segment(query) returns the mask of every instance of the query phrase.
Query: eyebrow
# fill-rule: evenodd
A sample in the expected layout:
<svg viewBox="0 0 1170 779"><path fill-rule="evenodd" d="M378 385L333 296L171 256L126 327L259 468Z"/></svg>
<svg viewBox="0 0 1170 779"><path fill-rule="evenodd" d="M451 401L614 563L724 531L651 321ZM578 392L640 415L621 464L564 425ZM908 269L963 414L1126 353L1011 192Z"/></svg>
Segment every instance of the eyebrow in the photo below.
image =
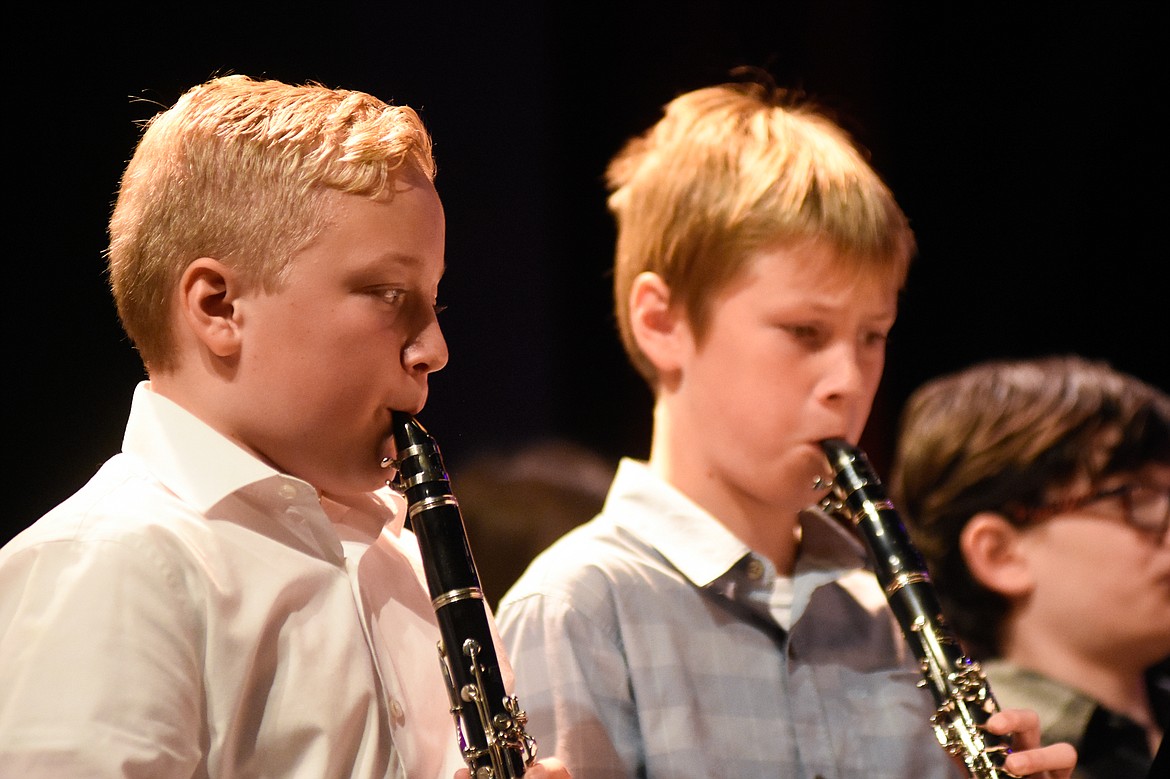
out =
<svg viewBox="0 0 1170 779"><path fill-rule="evenodd" d="M392 251L379 254L357 265L353 270L353 275L380 272L392 266L415 270L423 266L425 261L420 257L413 254ZM440 278L445 274L447 267L444 259L439 268Z"/></svg>
<svg viewBox="0 0 1170 779"><path fill-rule="evenodd" d="M814 316L834 316L839 308L835 303L827 303L816 300L802 299L783 306L789 309L800 309ZM865 319L869 321L876 320L883 321L895 321L899 314L899 307L896 305L890 308L866 314ZM856 310L856 306L851 307Z"/></svg>

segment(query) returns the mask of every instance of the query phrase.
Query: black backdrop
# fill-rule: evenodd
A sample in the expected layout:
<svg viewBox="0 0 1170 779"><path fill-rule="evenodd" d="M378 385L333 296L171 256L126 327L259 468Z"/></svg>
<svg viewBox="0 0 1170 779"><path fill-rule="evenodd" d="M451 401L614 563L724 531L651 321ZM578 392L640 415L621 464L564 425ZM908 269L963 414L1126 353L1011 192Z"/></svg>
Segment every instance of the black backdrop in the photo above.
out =
<svg viewBox="0 0 1170 779"><path fill-rule="evenodd" d="M1075 352L1101 358L1169 390L1166 251L1160 238L1166 201L1160 105L1166 101L1163 27L1154 23L1152 6L1134 2L969 4L962 10L940 10L941 3L683 1L667 4L399 3L349 1L323 5L215 3L60 7L10 12L6 107L9 222L8 389L4 405L9 503L0 541L77 488L118 446L131 391L142 372L116 321L103 276L105 225L120 170L152 105L137 98L168 105L188 86L224 71L361 89L418 108L433 133L449 227L444 324L453 360L434 380L425 419L454 467L481 451L554 435L580 440L608 457L646 453L650 397L625 362L612 327L607 272L613 235L600 178L606 161L627 135L645 128L676 93L718 80L735 64L760 65L834 109L870 152L913 220L921 247L866 443L879 469L886 461L894 419L906 394L924 379L983 358Z"/></svg>

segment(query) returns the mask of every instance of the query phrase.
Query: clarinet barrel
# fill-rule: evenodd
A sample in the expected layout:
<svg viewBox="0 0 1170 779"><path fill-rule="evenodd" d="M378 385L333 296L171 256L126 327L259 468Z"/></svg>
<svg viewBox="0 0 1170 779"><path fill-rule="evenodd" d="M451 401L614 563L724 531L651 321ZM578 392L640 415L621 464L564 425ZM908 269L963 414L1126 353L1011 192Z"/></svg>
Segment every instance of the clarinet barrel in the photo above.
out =
<svg viewBox="0 0 1170 779"><path fill-rule="evenodd" d="M864 452L843 440L829 439L819 442L834 473L831 491L822 503L823 509L852 523L857 528L870 553L877 578L907 642L919 662L923 678L921 685L930 688L937 708L930 722L940 743L949 754L960 759L973 779L1019 779L1002 767L1010 750L1007 738L986 732L983 725L999 708L980 666L966 656L943 616L931 578L918 550L914 547L898 513L872 469Z"/></svg>
<svg viewBox="0 0 1170 779"><path fill-rule="evenodd" d="M397 451L397 473L391 485L406 497L411 528L418 541L428 587L440 629L439 660L450 697L456 734L472 779L514 779L523 775L536 756L536 743L525 731L527 715L505 688L479 580L460 511L437 444L412 415L394 413L393 435Z"/></svg>

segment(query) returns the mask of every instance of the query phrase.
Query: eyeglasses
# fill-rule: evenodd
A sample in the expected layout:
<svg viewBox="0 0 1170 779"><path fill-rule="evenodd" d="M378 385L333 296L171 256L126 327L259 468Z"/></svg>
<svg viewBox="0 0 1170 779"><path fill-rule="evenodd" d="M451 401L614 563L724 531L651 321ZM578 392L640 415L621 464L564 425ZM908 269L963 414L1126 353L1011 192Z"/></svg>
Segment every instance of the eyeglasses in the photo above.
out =
<svg viewBox="0 0 1170 779"><path fill-rule="evenodd" d="M1127 484L1118 487L1102 490L1083 496L1054 502L1035 507L1022 508L1012 513L1018 521L1028 524L1038 523L1059 514L1071 512L1097 502L1113 498L1120 498L1124 511L1125 522L1132 527L1162 540L1170 526L1170 487L1154 487L1142 484Z"/></svg>

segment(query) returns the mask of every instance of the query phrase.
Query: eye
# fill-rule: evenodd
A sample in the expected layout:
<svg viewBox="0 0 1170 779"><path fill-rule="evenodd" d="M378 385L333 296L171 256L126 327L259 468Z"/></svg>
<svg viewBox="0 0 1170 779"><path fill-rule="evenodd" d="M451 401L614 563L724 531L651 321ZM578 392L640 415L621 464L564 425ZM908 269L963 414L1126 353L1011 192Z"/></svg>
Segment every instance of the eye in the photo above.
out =
<svg viewBox="0 0 1170 779"><path fill-rule="evenodd" d="M376 291L377 296L390 305L401 305L406 297L406 290L399 288L381 288Z"/></svg>
<svg viewBox="0 0 1170 779"><path fill-rule="evenodd" d="M884 330L874 330L863 333L863 343L867 346L883 346L888 342L889 336L888 332Z"/></svg>
<svg viewBox="0 0 1170 779"><path fill-rule="evenodd" d="M814 347L822 343L826 340L826 332L824 328L818 325L810 324L796 324L794 325L786 325L783 329L787 331L793 338L802 343Z"/></svg>

